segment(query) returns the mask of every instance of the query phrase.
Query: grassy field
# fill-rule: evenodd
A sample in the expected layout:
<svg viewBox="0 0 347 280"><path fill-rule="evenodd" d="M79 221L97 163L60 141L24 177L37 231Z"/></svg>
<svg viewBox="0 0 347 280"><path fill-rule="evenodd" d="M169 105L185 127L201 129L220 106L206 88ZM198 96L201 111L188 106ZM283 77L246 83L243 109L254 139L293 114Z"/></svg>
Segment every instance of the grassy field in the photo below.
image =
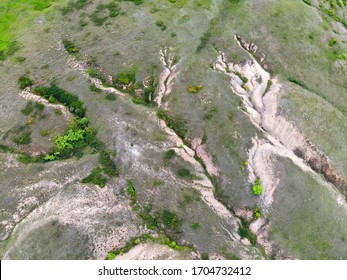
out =
<svg viewBox="0 0 347 280"><path fill-rule="evenodd" d="M22 0L6 0L0 2L0 52L3 57L14 54L21 46L20 43L16 41L16 36L25 30L28 26L32 25L36 17L43 13L46 13L52 5L56 2L63 2L65 1L45 0L28 0L30 1Z"/></svg>

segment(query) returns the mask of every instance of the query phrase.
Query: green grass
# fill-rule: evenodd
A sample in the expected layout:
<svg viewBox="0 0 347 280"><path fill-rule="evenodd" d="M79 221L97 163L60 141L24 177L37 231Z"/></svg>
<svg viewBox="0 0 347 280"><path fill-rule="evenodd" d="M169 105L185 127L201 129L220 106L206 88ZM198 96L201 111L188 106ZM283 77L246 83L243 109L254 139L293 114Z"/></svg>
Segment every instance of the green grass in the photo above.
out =
<svg viewBox="0 0 347 280"><path fill-rule="evenodd" d="M34 18L41 14L55 2L62 2L62 0L56 0L58 1L50 0L4 0L0 2L0 60L4 59L8 56L12 55L20 48L20 44L16 43L16 36L22 32L25 28L31 26Z"/></svg>

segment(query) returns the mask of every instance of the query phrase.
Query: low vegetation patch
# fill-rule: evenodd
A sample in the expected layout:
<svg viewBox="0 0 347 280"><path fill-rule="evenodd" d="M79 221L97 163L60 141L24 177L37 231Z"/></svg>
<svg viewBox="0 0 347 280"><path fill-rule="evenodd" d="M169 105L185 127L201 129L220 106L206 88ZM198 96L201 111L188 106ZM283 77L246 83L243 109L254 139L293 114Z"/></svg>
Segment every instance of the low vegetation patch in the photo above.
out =
<svg viewBox="0 0 347 280"><path fill-rule="evenodd" d="M158 20L154 23L159 27L160 27L160 28L163 32L166 28L166 26L162 20Z"/></svg>
<svg viewBox="0 0 347 280"><path fill-rule="evenodd" d="M201 227L199 223L194 223L190 226L194 229L197 229Z"/></svg>
<svg viewBox="0 0 347 280"><path fill-rule="evenodd" d="M261 195L263 192L263 188L260 183L260 179L258 177L255 182L252 186L252 193L255 195Z"/></svg>
<svg viewBox="0 0 347 280"><path fill-rule="evenodd" d="M38 95L48 100L49 102L54 103L60 103L66 107L67 107L70 112L80 118L84 117L86 110L86 109L82 101L80 101L78 97L68 92L63 89L58 87L55 85L51 85L48 87L37 87L33 88L33 92Z"/></svg>
<svg viewBox="0 0 347 280"><path fill-rule="evenodd" d="M83 178L81 182L84 183L92 183L96 185L97 185L102 188L103 187L106 185L107 180L102 174L102 169L99 167L95 167L87 177Z"/></svg>
<svg viewBox="0 0 347 280"><path fill-rule="evenodd" d="M238 234L243 238L245 238L249 240L252 245L256 245L257 241L257 236L253 233L252 232L249 228L249 223L241 219L241 224L238 230Z"/></svg>
<svg viewBox="0 0 347 280"><path fill-rule="evenodd" d="M13 137L13 141L18 145L26 145L31 143L31 131L26 131L28 132L25 132L17 136Z"/></svg>
<svg viewBox="0 0 347 280"><path fill-rule="evenodd" d="M66 51L70 54L77 54L79 51L77 47L76 47L72 41L65 39L67 40L63 40L63 45Z"/></svg>
<svg viewBox="0 0 347 280"><path fill-rule="evenodd" d="M109 93L105 95L105 99L109 101L115 101L117 98L116 94L112 93Z"/></svg>
<svg viewBox="0 0 347 280"><path fill-rule="evenodd" d="M174 156L175 158L176 153L175 150L171 149L165 152L163 157L165 161L166 160L171 160Z"/></svg>
<svg viewBox="0 0 347 280"><path fill-rule="evenodd" d="M65 15L70 13L76 10L79 10L85 7L91 1L87 0L77 0L75 1L69 1L67 5L62 8L61 9L62 14Z"/></svg>
<svg viewBox="0 0 347 280"><path fill-rule="evenodd" d="M127 191L130 197L130 205L133 207L137 200L136 192L135 188L131 180L128 180L127 183Z"/></svg>
<svg viewBox="0 0 347 280"><path fill-rule="evenodd" d="M183 120L176 118L175 119L171 117L164 111L160 109L157 110L157 115L160 119L164 120L167 126L175 131L175 132L180 138L184 140L185 136L188 131L187 127L186 126L186 122Z"/></svg>
<svg viewBox="0 0 347 280"><path fill-rule="evenodd" d="M177 170L177 174L178 176L183 178L190 179L192 178L192 174L191 174L190 170L184 167L182 167Z"/></svg>
<svg viewBox="0 0 347 280"><path fill-rule="evenodd" d="M33 85L33 81L26 75L21 76L18 80L19 84L19 88L22 90Z"/></svg>
<svg viewBox="0 0 347 280"><path fill-rule="evenodd" d="M90 18L96 26L102 26L104 22L106 22L108 18L110 18L115 17L119 15L120 9L116 1L112 1L106 4L98 4L96 8L92 14L91 13Z"/></svg>
<svg viewBox="0 0 347 280"><path fill-rule="evenodd" d="M112 158L112 154L105 150L105 145L96 138L96 130L89 125L89 120L85 116L86 109L82 101L76 96L54 85L47 87L37 87L33 88L33 92L48 100L53 103L57 102L63 104L75 117L67 128L65 133L57 135L54 139L54 145L50 150L48 154L33 157L23 154L18 157L18 160L23 163L44 162L67 159L75 156L79 158L83 156L83 151L87 146L91 147L92 153L99 152L99 162L100 166L95 167L92 171L90 175L83 179L81 183L93 183L101 187L105 186L108 177L113 177L118 175L117 167ZM30 114L35 110L41 112L44 108L43 104L37 103L33 104L30 100L27 105L23 110L22 114ZM29 141L28 135L21 135L13 141L25 144ZM50 130L40 130L43 136L50 134Z"/></svg>
<svg viewBox="0 0 347 280"><path fill-rule="evenodd" d="M162 213L162 218L163 224L175 232L180 232L181 221L180 220L176 214L170 211L165 209Z"/></svg>
<svg viewBox="0 0 347 280"><path fill-rule="evenodd" d="M201 85L190 85L187 89L188 93L197 93L204 87Z"/></svg>

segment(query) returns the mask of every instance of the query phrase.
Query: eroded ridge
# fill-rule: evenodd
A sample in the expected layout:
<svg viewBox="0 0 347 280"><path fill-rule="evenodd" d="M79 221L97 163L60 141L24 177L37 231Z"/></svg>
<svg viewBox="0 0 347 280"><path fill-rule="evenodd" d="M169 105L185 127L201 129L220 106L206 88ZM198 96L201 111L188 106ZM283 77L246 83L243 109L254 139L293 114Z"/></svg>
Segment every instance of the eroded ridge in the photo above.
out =
<svg viewBox="0 0 347 280"><path fill-rule="evenodd" d="M163 107L164 109L168 109L168 103L164 101L165 97L169 95L171 92L173 84L174 78L177 74L177 57L176 57L169 52L169 48L165 48L159 52L160 59L163 69L160 75L158 88L156 94L155 100L154 100L158 105L159 107Z"/></svg>
<svg viewBox="0 0 347 280"><path fill-rule="evenodd" d="M305 172L309 173L318 181L329 188L336 187L343 195L347 195L346 185L342 177L334 170L328 157L317 149L294 124L281 115L280 100L283 94L282 87L277 77L272 77L264 68L268 67L264 63L266 56L260 52L255 44L249 43L237 34L235 38L240 46L247 52L250 57L245 63L240 64L229 62L223 52L219 53L214 69L221 72L230 77L231 90L242 99L243 103L242 109L248 114L251 122L262 132L266 139L260 139L256 136L252 138L253 145L248 152L247 166L249 171L248 180L252 185L259 178L264 189L260 202L260 206L265 213L270 213L275 191L280 181L277 168L277 156L288 158L297 166ZM261 218L252 222L250 228L258 237L259 243L263 245L267 253L272 252L271 244L267 241L268 225L265 218ZM254 53L258 53L260 64L254 57ZM342 199L338 199L337 203L341 204Z"/></svg>

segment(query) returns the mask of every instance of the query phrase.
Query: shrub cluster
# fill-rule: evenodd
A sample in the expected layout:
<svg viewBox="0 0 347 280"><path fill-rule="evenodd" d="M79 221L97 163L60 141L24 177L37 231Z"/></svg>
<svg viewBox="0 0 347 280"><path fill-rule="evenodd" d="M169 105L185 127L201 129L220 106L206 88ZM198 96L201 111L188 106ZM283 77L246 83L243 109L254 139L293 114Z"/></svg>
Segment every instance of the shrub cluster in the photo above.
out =
<svg viewBox="0 0 347 280"><path fill-rule="evenodd" d="M69 1L67 5L61 9L62 14L65 15L74 11L75 10L79 10L83 8L88 4L89 0L78 0L74 1Z"/></svg>
<svg viewBox="0 0 347 280"><path fill-rule="evenodd" d="M107 180L102 174L102 169L99 167L95 167L87 177L83 178L81 182L84 183L92 183L96 185L97 185L102 188L103 187L106 185Z"/></svg>
<svg viewBox="0 0 347 280"><path fill-rule="evenodd" d="M26 75L21 76L18 80L19 83L19 87L21 90L25 89L25 88L33 85L33 81Z"/></svg>
<svg viewBox="0 0 347 280"><path fill-rule="evenodd" d="M86 109L82 101L80 101L78 97L68 92L63 89L56 86L56 85L52 85L48 87L35 87L33 90L34 93L37 94L46 99L50 102L53 103L57 102L62 104L69 109L70 112L78 117L84 117L86 110Z"/></svg>
<svg viewBox="0 0 347 280"><path fill-rule="evenodd" d="M170 211L165 209L162 213L162 220L163 224L171 229L176 232L180 232L181 221L180 220L176 214Z"/></svg>
<svg viewBox="0 0 347 280"><path fill-rule="evenodd" d="M67 40L63 40L63 45L66 51L71 54L77 54L79 51L77 47L76 47L72 41Z"/></svg>
<svg viewBox="0 0 347 280"><path fill-rule="evenodd" d="M186 126L186 122L182 120L178 119L174 119L168 116L166 112L158 108L157 115L160 119L164 120L167 126L174 130L177 135L182 139L184 139L186 134L188 131L187 127Z"/></svg>
<svg viewBox="0 0 347 280"><path fill-rule="evenodd" d="M189 93L197 93L204 87L201 85L192 85L188 87L187 90Z"/></svg>

